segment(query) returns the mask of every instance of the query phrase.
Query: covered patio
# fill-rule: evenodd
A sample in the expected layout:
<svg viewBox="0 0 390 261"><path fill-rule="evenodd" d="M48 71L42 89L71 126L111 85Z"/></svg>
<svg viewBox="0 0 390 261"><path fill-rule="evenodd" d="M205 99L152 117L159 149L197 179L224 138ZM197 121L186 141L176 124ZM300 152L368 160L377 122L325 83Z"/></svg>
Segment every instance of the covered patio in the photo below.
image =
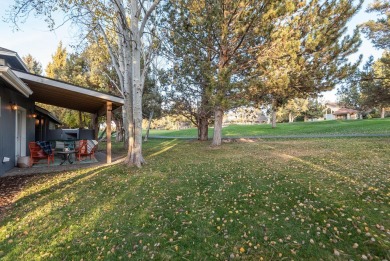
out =
<svg viewBox="0 0 390 261"><path fill-rule="evenodd" d="M52 105L69 109L91 113L94 132L94 138L97 139L99 127L98 117L102 116L106 116L106 123L107 127L106 132L107 134L106 163L112 163L111 140L111 131L112 111L122 106L124 102L122 98L105 93L77 86L64 82L17 70L13 70L16 76L22 80L32 91L30 98L36 102Z"/></svg>

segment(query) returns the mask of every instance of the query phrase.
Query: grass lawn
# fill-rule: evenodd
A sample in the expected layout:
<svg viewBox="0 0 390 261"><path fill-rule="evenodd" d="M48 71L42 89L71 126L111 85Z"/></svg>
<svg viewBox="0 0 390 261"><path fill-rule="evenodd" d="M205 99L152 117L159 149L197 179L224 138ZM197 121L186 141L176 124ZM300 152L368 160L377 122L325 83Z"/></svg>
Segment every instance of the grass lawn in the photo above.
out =
<svg viewBox="0 0 390 261"><path fill-rule="evenodd" d="M334 138L327 139L271 140L245 140L223 144L221 148L211 148L208 143L193 141L165 140L151 140L144 145L144 151L148 164L141 169L130 169L120 164L57 174L37 176L25 188L0 224L0 259L5 260L115 260L132 258L136 260L223 260L228 259L259 260L348 260L390 260L390 176L390 138Z"/></svg>
<svg viewBox="0 0 390 261"><path fill-rule="evenodd" d="M386 118L384 119L356 120L339 120L312 122L282 123L277 124L277 128L273 129L269 124L247 125L230 125L224 128L223 129L223 137L239 137L264 136L302 135L336 134L390 134L390 118ZM193 138L197 138L197 131L196 127L191 129L179 130L150 130L150 136L184 137ZM209 128L209 137L212 137L213 133L213 129Z"/></svg>

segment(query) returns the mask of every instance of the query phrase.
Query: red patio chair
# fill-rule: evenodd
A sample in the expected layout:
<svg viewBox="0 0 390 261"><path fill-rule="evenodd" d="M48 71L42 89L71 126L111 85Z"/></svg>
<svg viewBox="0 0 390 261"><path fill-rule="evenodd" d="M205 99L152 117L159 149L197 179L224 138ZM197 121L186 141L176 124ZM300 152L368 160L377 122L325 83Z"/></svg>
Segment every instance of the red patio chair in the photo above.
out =
<svg viewBox="0 0 390 261"><path fill-rule="evenodd" d="M88 144L88 140L81 140L80 139L78 149L76 145L76 154L78 161L81 161L81 158L89 156L89 157L91 160L93 156L95 158L94 154L96 147L96 145L92 143L93 144Z"/></svg>
<svg viewBox="0 0 390 261"><path fill-rule="evenodd" d="M35 142L29 142L30 158L30 167L34 164L42 163L39 161L46 158L48 166L50 165L50 161L54 163L54 152L53 150L51 154L46 154L39 145Z"/></svg>

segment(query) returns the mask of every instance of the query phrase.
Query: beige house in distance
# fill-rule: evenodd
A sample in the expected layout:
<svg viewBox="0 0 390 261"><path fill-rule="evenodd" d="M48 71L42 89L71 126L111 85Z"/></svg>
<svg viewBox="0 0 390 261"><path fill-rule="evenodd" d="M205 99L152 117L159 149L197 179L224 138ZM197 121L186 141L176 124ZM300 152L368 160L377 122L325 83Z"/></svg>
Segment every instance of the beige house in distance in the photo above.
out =
<svg viewBox="0 0 390 261"><path fill-rule="evenodd" d="M348 119L346 120L353 119L358 119L358 111L356 110L341 107L336 103L329 102L325 104L326 107L324 111L324 119L327 120L343 120Z"/></svg>

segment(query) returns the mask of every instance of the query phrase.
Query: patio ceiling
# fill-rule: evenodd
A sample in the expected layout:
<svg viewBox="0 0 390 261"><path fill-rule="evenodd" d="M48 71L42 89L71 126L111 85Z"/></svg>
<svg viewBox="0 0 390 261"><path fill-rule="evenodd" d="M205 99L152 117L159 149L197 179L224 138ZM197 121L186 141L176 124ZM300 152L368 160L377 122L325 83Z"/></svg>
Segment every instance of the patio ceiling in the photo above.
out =
<svg viewBox="0 0 390 261"><path fill-rule="evenodd" d="M15 70L12 71L34 92L30 97L37 102L85 112L102 115L106 113L105 107L108 101L112 103L112 110L122 106L124 102L122 98L108 94L92 90L77 86L71 84L32 74Z"/></svg>

